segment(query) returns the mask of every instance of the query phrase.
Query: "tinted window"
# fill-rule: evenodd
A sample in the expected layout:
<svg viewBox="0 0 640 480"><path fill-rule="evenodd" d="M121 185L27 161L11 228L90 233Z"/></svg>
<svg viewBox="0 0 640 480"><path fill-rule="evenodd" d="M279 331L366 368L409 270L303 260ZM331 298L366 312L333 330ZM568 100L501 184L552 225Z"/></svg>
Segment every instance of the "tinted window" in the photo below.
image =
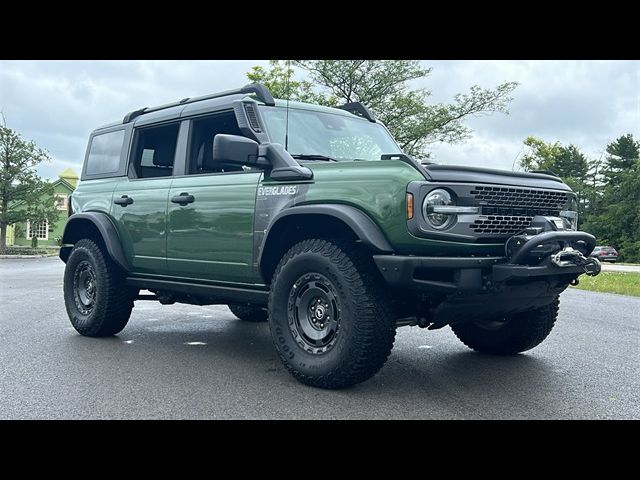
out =
<svg viewBox="0 0 640 480"><path fill-rule="evenodd" d="M172 175L176 149L179 126L177 123L167 125L136 130L135 151L132 160L133 169L132 173L138 178L152 178Z"/></svg>
<svg viewBox="0 0 640 480"><path fill-rule="evenodd" d="M238 165L223 165L213 160L213 141L216 135L221 134L242 135L233 112L224 112L212 116L194 120L192 124L192 130L190 148L188 174L221 173L232 171L243 171L242 167Z"/></svg>
<svg viewBox="0 0 640 480"><path fill-rule="evenodd" d="M97 135L93 137L87 160L86 171L86 175L95 175L102 174L115 173L119 170L120 159L124 138L125 130L119 130L113 132Z"/></svg>

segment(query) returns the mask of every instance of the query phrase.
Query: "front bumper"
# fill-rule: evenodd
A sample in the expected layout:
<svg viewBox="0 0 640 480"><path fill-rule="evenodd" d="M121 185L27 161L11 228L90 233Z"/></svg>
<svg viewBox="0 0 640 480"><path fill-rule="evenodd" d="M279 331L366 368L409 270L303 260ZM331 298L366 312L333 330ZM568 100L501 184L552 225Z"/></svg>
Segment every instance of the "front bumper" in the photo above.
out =
<svg viewBox="0 0 640 480"><path fill-rule="evenodd" d="M526 283L527 278L533 281L552 279L558 284L569 283L586 271L584 266L580 264L560 266L553 261L550 249L544 258L538 258L537 263L532 265L528 256L542 245L559 242L567 248L579 244L587 254L594 248L595 239L592 235L582 232L555 231L542 233L532 237L517 250L511 257L424 257L393 255L374 255L374 260L382 276L390 286L423 290L433 290L447 292L479 293L493 289L499 284L518 279L515 283ZM591 275L599 273L599 263L594 269Z"/></svg>
<svg viewBox="0 0 640 480"><path fill-rule="evenodd" d="M537 280L552 276L565 276L567 284L574 278L585 272L583 268L578 266L564 267L559 267L550 263L543 265L531 266L506 263L506 257L486 257L482 258L466 257L447 258L439 257L422 257L391 255L374 255L373 259L387 284L394 287L406 288L418 290L432 290L446 292L453 292L457 291L471 293L486 290L496 283L501 283L515 278Z"/></svg>

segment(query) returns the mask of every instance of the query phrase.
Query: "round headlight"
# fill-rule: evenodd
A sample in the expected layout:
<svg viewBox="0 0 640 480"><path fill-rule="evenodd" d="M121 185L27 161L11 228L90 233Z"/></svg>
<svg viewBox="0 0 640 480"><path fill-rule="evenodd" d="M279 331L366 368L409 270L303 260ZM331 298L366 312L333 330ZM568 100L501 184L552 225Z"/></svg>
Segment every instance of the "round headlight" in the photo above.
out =
<svg viewBox="0 0 640 480"><path fill-rule="evenodd" d="M434 189L426 197L423 204L423 215L426 220L433 228L441 230L450 226L455 218L455 214L439 213L435 207L442 206L451 206L455 205L450 193L443 189Z"/></svg>

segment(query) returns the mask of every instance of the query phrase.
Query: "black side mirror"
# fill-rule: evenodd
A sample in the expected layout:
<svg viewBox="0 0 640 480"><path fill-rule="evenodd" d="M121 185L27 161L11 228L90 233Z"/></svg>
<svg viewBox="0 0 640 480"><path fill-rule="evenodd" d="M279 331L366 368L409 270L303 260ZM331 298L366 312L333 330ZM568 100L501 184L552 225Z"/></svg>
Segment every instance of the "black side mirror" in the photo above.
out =
<svg viewBox="0 0 640 480"><path fill-rule="evenodd" d="M215 163L224 164L249 165L254 165L258 163L258 156L259 144L254 140L241 136L225 134L218 134L214 137L213 146L213 159Z"/></svg>

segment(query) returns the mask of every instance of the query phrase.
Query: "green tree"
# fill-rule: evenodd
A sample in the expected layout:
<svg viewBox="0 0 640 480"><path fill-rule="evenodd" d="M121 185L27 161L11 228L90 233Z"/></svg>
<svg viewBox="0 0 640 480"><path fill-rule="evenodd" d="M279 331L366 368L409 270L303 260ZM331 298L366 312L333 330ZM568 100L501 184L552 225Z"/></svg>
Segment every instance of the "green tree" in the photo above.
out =
<svg viewBox="0 0 640 480"><path fill-rule="evenodd" d="M53 203L53 186L40 178L35 171L35 167L44 161L50 160L48 153L39 147L32 141L24 141L20 134L9 128L3 123L0 127L0 252L6 251L6 245L7 227L12 224L29 221L34 226L46 220L53 226L58 214Z"/></svg>
<svg viewBox="0 0 640 480"><path fill-rule="evenodd" d="M555 167L557 158L561 156L563 148L559 142L551 143L547 143L537 137L529 136L523 142L527 149L524 155L520 158L519 163L520 167L526 171L542 171L549 170L553 171Z"/></svg>
<svg viewBox="0 0 640 480"><path fill-rule="evenodd" d="M640 147L631 134L626 134L609 143L606 148L607 154L604 159L596 164L593 169L602 172L602 176L593 178L594 190L592 194L593 200L584 229L596 235L600 242L612 245L619 250L622 259L626 261L640 261L640 160L639 155Z"/></svg>
<svg viewBox="0 0 640 480"><path fill-rule="evenodd" d="M626 134L609 143L606 148L607 155L606 160L606 166L603 171L603 174L608 181L616 183L619 176L634 166L640 156L640 142L635 141L632 134Z"/></svg>
<svg viewBox="0 0 640 480"><path fill-rule="evenodd" d="M270 91L275 98L287 99L297 101L327 105L335 105L335 100L314 92L311 82L304 80L297 80L293 78L295 73L292 67L284 62L271 60L268 68L266 69L261 66L254 66L246 75L250 81L264 84Z"/></svg>
<svg viewBox="0 0 640 480"><path fill-rule="evenodd" d="M289 66L284 67L282 61L271 61L269 71L256 66L248 75L251 80L265 83L272 91L276 97L296 99L327 105L358 101L366 105L386 125L405 153L417 156L428 157L427 145L436 142L457 143L469 138L472 132L464 123L466 118L497 112L508 113L507 106L512 99L511 94L518 84L514 82L505 82L492 89L483 89L476 85L471 87L468 93L456 95L452 104L427 104L430 92L425 89L411 89L408 82L427 77L432 69L422 67L419 62L407 60L297 60L292 64L307 71L311 81L294 82L290 81L293 72ZM289 78L289 89L285 85Z"/></svg>

